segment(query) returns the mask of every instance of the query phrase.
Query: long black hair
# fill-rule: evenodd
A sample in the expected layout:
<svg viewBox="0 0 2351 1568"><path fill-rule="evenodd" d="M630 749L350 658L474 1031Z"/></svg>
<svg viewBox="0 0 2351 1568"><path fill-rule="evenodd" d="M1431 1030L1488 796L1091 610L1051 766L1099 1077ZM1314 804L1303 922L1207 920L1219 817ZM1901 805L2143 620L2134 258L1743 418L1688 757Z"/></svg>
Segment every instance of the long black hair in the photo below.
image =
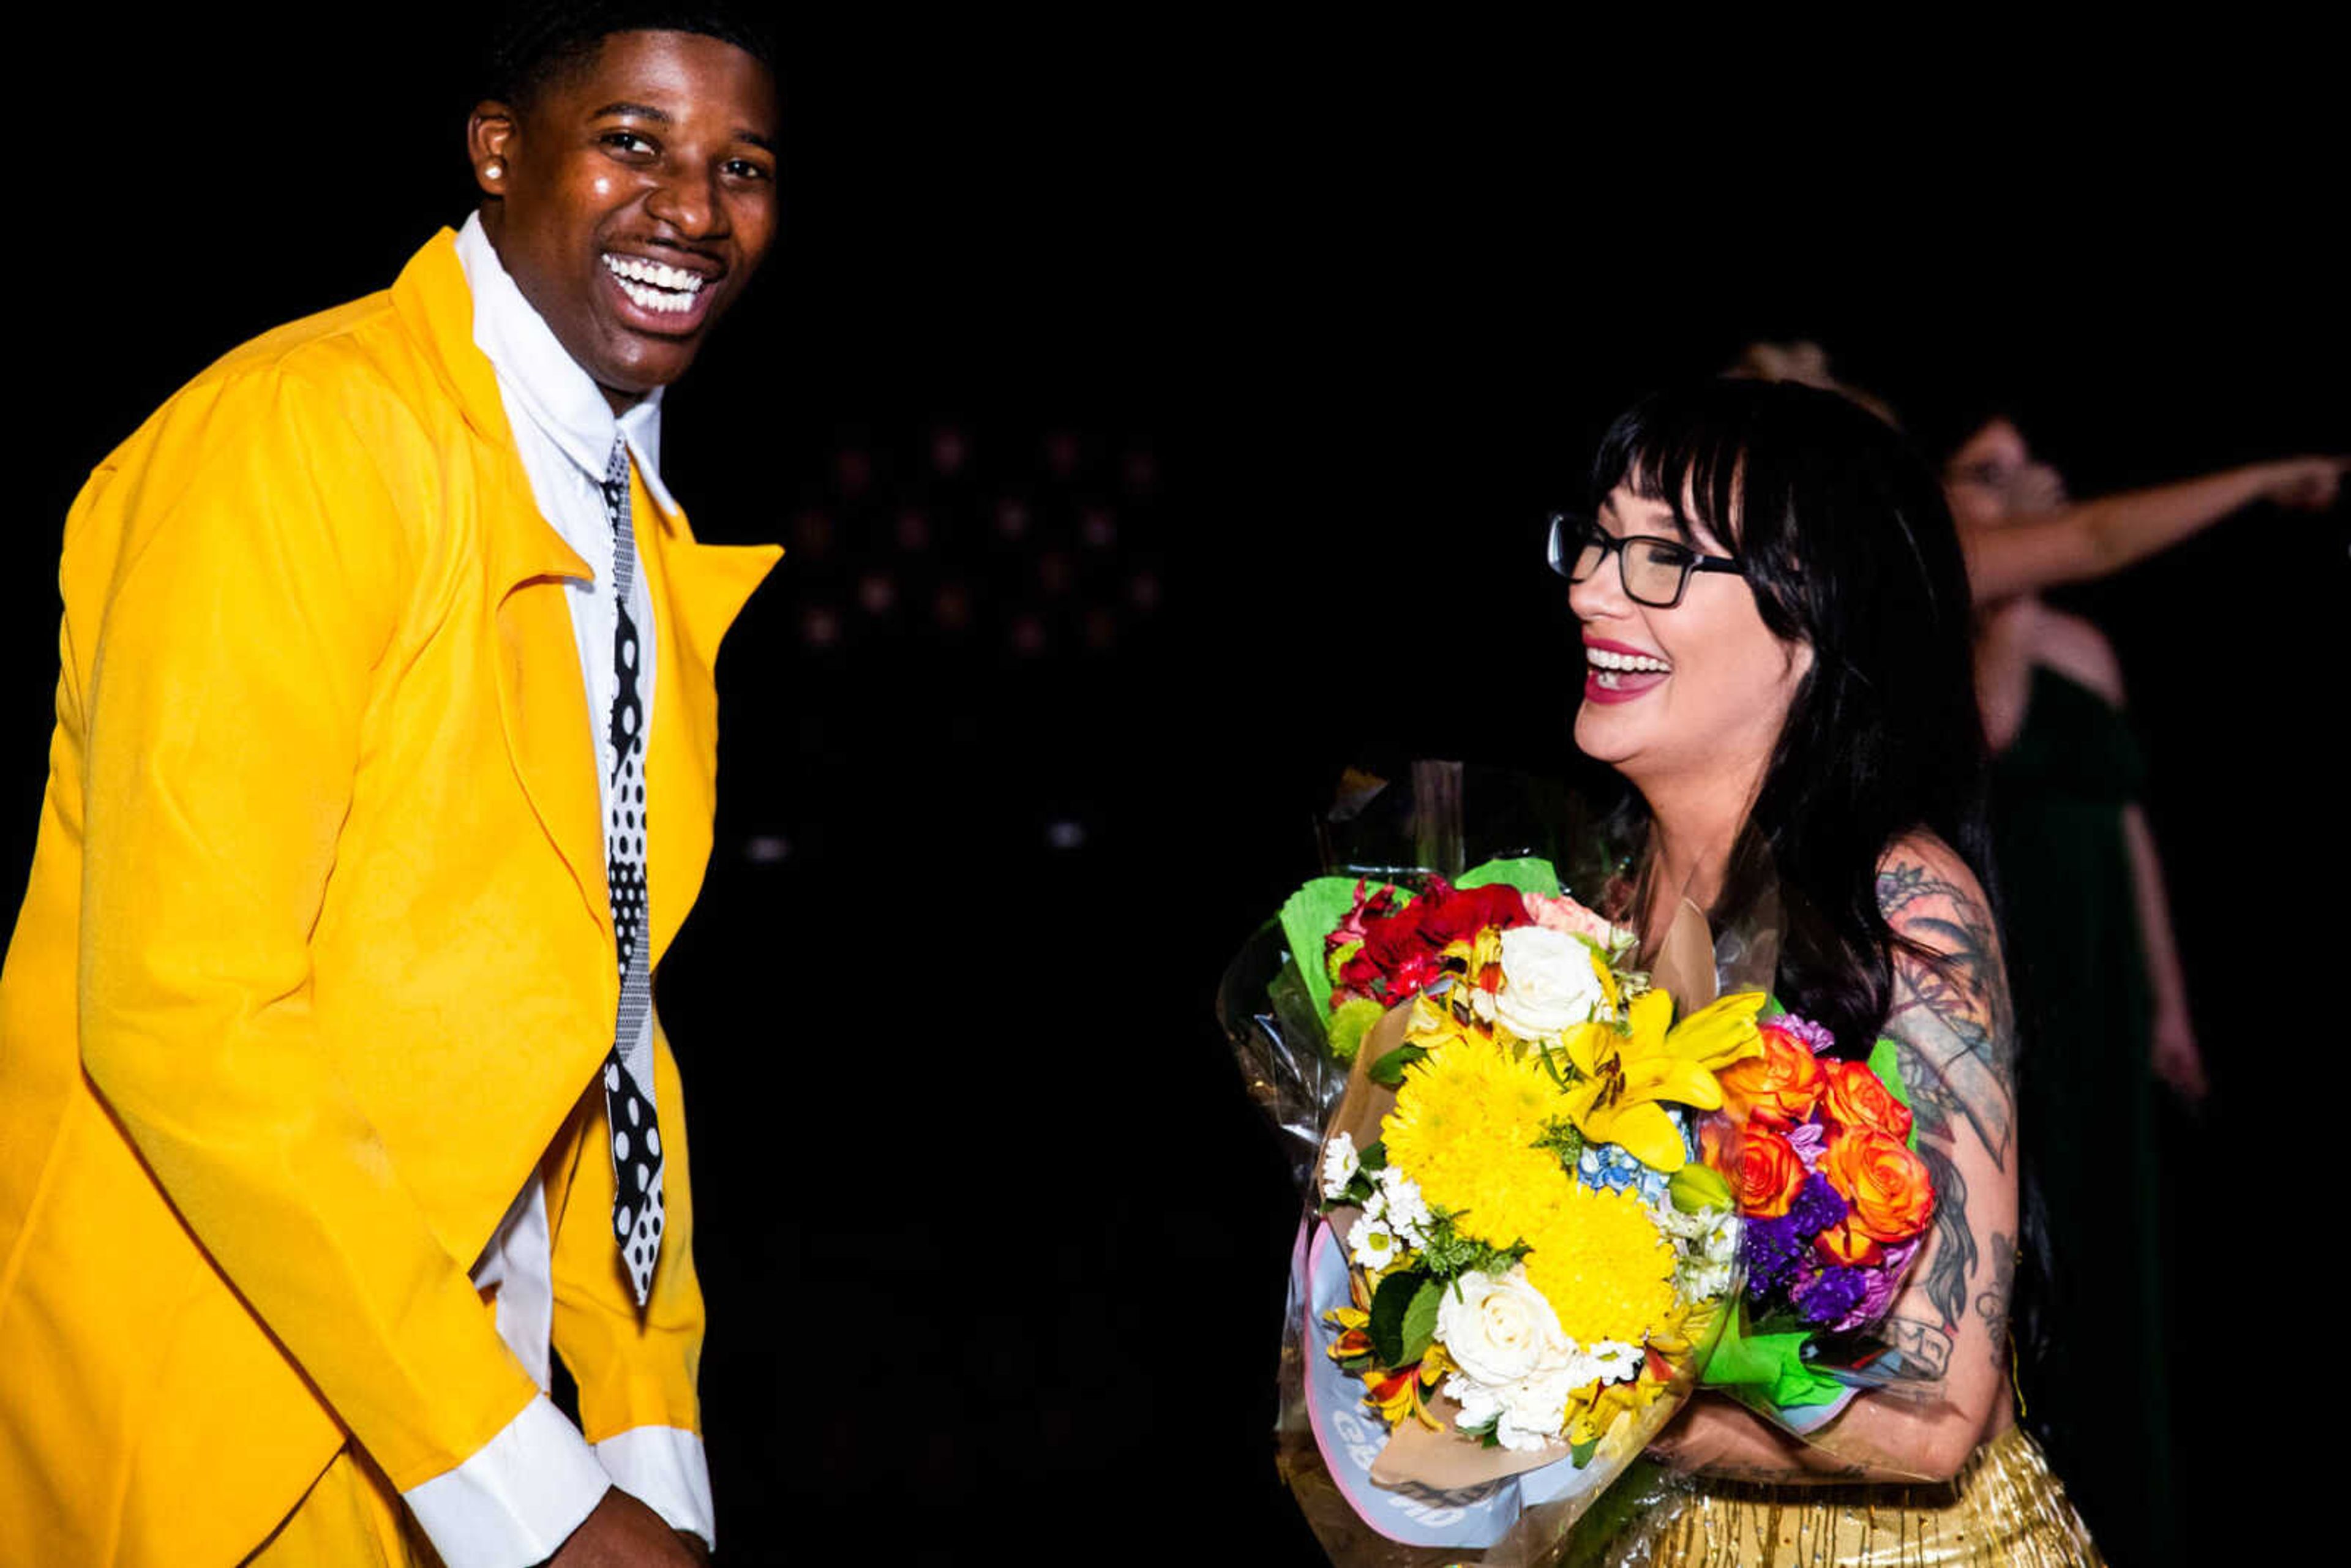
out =
<svg viewBox="0 0 2351 1568"><path fill-rule="evenodd" d="M1620 485L1668 507L1687 538L1694 520L1738 552L1765 624L1776 636L1810 644L1813 662L1796 692L1749 821L1768 849L1782 903L1782 941L1776 990L1784 1005L1831 1028L1844 1050L1865 1053L1890 1012L1895 935L1879 908L1879 861L1898 837L1925 829L1952 846L1990 887L1989 841L1982 815L1986 752L1973 686L1969 585L1955 528L1938 480L1893 427L1839 395L1799 384L1719 379L1651 395L1618 419L1602 443L1592 471L1593 505Z"/></svg>

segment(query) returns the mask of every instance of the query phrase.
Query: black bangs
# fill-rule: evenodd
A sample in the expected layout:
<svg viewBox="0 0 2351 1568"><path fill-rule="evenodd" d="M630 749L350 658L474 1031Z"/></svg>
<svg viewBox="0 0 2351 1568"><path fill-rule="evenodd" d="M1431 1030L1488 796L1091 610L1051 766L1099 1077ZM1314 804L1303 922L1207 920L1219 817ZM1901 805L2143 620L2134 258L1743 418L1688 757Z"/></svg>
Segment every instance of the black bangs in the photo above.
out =
<svg viewBox="0 0 2351 1568"><path fill-rule="evenodd" d="M1658 392L1617 420L1600 446L1593 472L1593 508L1618 485L1668 507L1685 541L1694 543L1693 520L1741 559L1768 628L1782 640L1816 642L1816 620L1806 596L1793 513L1795 497L1813 491L1808 466L1832 459L1835 443L1822 444L1822 432L1853 418L1877 423L1840 396L1791 384L1723 379Z"/></svg>
<svg viewBox="0 0 2351 1568"><path fill-rule="evenodd" d="M1616 421L1595 458L1591 501L1593 511L1621 484L1641 498L1667 505L1685 542L1692 542L1692 517L1723 544L1738 549L1736 523L1746 514L1739 493L1746 448L1745 433L1737 422L1698 406L1701 400L1684 391L1656 394Z"/></svg>

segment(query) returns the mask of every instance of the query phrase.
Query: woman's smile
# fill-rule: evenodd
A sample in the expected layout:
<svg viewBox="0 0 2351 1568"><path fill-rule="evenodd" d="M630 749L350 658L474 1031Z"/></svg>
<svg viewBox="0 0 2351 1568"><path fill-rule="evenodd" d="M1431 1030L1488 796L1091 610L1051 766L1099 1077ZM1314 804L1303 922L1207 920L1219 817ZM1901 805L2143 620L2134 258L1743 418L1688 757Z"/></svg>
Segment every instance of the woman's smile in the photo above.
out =
<svg viewBox="0 0 2351 1568"><path fill-rule="evenodd" d="M1604 703L1629 702L1658 687L1671 673L1671 664L1653 653L1587 633L1583 639L1588 670L1584 694L1587 701Z"/></svg>

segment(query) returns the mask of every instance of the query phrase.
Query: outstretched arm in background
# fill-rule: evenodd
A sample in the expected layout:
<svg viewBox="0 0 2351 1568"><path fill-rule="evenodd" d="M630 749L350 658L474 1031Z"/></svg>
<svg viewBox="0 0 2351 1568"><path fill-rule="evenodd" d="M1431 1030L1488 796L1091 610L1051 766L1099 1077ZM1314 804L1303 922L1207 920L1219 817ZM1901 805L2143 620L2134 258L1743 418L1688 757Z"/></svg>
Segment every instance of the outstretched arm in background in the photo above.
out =
<svg viewBox="0 0 2351 1568"><path fill-rule="evenodd" d="M2057 507L2039 515L2023 515L1995 528L1962 528L1961 536L1974 599L1983 604L2053 586L2097 579L2158 553L2246 507L2263 500L2298 510L2321 511L2333 505L2351 458L2298 457L2251 465L2176 483Z"/></svg>

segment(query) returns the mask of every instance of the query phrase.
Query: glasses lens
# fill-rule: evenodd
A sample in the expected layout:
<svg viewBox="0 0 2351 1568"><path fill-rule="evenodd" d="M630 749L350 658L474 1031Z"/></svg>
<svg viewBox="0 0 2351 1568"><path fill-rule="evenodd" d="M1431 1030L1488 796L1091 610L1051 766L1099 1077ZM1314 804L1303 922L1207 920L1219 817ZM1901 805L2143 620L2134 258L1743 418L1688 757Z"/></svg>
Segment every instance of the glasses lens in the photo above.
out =
<svg viewBox="0 0 2351 1568"><path fill-rule="evenodd" d="M1604 552L1595 527L1590 520L1562 515L1552 518L1548 545L1548 559L1552 570L1574 582L1583 582L1595 570Z"/></svg>
<svg viewBox="0 0 2351 1568"><path fill-rule="evenodd" d="M1628 540L1624 552L1625 586L1629 598L1658 607L1673 603L1680 592L1692 552L1668 541L1655 539Z"/></svg>

